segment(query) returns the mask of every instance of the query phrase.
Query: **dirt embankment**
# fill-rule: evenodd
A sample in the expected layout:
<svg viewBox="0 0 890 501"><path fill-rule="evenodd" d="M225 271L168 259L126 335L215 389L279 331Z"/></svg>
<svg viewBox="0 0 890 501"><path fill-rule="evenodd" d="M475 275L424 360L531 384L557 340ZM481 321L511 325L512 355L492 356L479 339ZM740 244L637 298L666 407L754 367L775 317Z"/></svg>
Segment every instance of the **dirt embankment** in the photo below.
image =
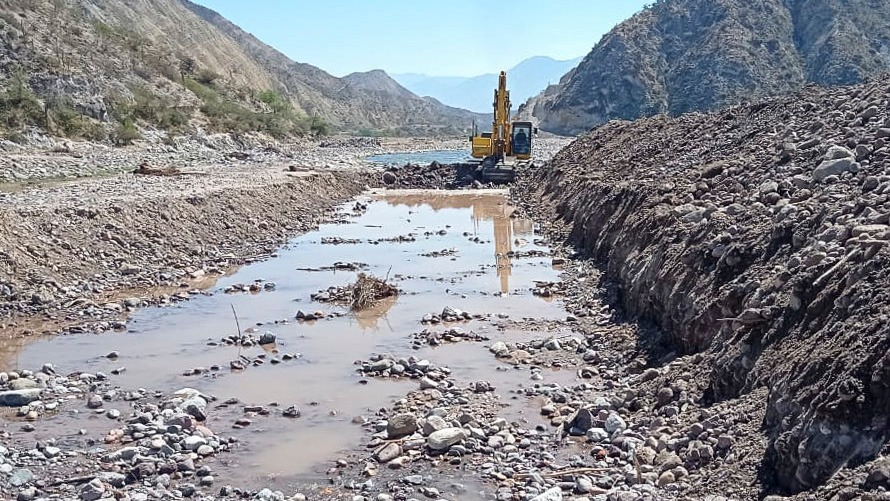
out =
<svg viewBox="0 0 890 501"><path fill-rule="evenodd" d="M746 481L763 493L812 491L825 500L840 492L888 488L888 473L884 457L890 414L890 283L887 279L890 263L890 79L855 87L829 90L809 89L800 95L715 113L606 124L578 140L555 157L552 165L523 178L521 193L532 205L560 216L563 234L584 253L601 262L618 287L625 311L660 326L661 339L641 339L637 346L655 362L671 351L679 355L657 379L644 383L642 413L663 414L679 373L693 374L693 384L683 386L705 418L710 408L731 406L737 413L762 416L762 430L752 429L743 463L757 463L740 474L714 475L709 481L714 492L728 493Z"/></svg>
<svg viewBox="0 0 890 501"><path fill-rule="evenodd" d="M376 177L360 172L316 172L284 173L283 169L249 170L211 171L170 176L146 176L126 175L104 180L88 180L55 187L38 188L12 194L0 212L0 328L6 335L57 329L63 325L100 331L123 326L117 321L128 309L155 303L184 299L196 282L215 279L231 267L268 256L289 238L314 227L328 215L333 206L361 192ZM42 324L33 320L50 318L53 322Z"/></svg>

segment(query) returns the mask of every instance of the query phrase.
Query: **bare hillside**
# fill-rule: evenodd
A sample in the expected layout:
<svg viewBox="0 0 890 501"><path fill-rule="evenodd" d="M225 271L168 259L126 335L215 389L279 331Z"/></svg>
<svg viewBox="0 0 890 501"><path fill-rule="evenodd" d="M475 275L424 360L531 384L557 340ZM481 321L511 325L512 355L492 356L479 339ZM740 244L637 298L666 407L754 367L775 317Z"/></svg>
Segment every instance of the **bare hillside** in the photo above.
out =
<svg viewBox="0 0 890 501"><path fill-rule="evenodd" d="M348 131L384 129L390 133L453 133L467 127L474 115L407 93L356 86L309 65L294 62L212 11L183 0L11 0L0 5L0 81L4 82L1 126L7 136L19 133L33 124L60 135L101 139L108 132L124 142L138 135L138 129L148 126L177 131L192 127L226 131L262 131L277 135L334 129Z"/></svg>

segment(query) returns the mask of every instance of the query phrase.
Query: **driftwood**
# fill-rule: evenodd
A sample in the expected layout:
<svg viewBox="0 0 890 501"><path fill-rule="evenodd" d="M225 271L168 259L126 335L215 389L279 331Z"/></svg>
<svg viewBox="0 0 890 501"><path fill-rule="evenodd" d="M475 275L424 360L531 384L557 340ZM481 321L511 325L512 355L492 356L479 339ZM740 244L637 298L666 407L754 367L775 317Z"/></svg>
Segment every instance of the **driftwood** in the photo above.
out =
<svg viewBox="0 0 890 501"><path fill-rule="evenodd" d="M56 481L47 484L47 486L52 487L68 484L77 484L88 483L97 478L97 475L89 475L74 477Z"/></svg>
<svg viewBox="0 0 890 501"><path fill-rule="evenodd" d="M380 301L387 298L398 296L398 288L386 282L386 280L377 278L363 273L359 273L356 282L350 286L351 290L350 297L350 307L354 310L362 310L372 307Z"/></svg>
<svg viewBox="0 0 890 501"><path fill-rule="evenodd" d="M176 167L155 168L150 166L147 162L142 162L138 168L133 171L133 174L141 175L164 176L178 176L183 174Z"/></svg>

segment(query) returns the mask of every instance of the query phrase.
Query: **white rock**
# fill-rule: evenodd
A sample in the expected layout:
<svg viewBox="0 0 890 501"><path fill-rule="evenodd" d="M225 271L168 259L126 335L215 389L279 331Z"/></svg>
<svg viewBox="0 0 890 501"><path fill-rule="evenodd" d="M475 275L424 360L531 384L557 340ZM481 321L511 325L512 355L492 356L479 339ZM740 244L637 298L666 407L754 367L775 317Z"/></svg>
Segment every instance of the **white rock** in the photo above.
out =
<svg viewBox="0 0 890 501"><path fill-rule="evenodd" d="M610 413L605 422L605 430L611 434L617 431L622 431L626 429L627 425L625 421L615 412Z"/></svg>
<svg viewBox="0 0 890 501"><path fill-rule="evenodd" d="M561 488L557 487L554 487L543 493L538 496L534 497L531 501L563 501L563 496Z"/></svg>
<svg viewBox="0 0 890 501"><path fill-rule="evenodd" d="M451 427L436 431L429 435L427 439L427 446L431 449L437 451L443 451L460 442L467 438L466 432L460 428L455 428Z"/></svg>
<svg viewBox="0 0 890 501"><path fill-rule="evenodd" d="M493 344L489 349L491 353L498 357L504 357L509 355L509 349L505 342L499 341Z"/></svg>

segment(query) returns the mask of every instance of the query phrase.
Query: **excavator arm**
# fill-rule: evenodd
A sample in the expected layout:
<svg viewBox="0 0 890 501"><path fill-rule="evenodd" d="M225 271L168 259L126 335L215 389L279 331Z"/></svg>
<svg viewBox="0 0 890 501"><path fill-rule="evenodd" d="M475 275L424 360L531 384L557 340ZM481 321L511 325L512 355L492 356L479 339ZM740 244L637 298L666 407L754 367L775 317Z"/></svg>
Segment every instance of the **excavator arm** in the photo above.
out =
<svg viewBox="0 0 890 501"><path fill-rule="evenodd" d="M506 71L500 71L498 85L494 92L492 129L490 133L479 134L474 123L473 134L470 139L472 157L482 160L482 169L483 179L512 180L515 175L515 161L529 161L532 156L532 136L534 129L531 122L519 121L511 122L511 108L510 93L507 87ZM502 167L498 167L499 164L506 164Z"/></svg>

